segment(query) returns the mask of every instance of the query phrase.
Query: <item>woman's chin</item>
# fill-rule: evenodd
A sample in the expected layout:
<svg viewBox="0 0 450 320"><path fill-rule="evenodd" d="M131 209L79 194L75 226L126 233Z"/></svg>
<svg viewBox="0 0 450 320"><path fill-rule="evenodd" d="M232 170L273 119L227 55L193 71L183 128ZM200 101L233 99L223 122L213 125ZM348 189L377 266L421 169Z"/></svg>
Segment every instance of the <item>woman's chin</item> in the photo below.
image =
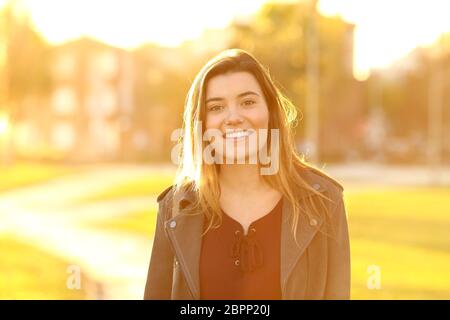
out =
<svg viewBox="0 0 450 320"><path fill-rule="evenodd" d="M257 151L251 152L253 151L242 151L238 150L235 154L230 154L229 156L225 155L223 158L223 163L226 164L257 164L257 159L258 159L257 155Z"/></svg>

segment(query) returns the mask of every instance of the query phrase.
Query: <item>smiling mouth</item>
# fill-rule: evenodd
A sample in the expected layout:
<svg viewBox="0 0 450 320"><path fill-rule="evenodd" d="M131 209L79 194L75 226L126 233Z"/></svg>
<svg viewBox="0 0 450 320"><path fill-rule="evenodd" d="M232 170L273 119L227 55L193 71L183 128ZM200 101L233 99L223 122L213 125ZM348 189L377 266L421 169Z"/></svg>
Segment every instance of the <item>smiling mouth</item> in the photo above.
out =
<svg viewBox="0 0 450 320"><path fill-rule="evenodd" d="M254 133L254 130L244 130L241 129L237 130L227 130L226 133L222 134L225 139L236 139L245 138L249 136Z"/></svg>

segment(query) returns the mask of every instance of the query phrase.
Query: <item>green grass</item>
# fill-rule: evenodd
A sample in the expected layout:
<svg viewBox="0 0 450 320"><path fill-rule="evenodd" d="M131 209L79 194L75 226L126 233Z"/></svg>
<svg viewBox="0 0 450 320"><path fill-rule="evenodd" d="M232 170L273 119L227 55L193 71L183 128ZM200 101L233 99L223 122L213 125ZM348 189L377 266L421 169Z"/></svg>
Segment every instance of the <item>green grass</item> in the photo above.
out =
<svg viewBox="0 0 450 320"><path fill-rule="evenodd" d="M157 211L155 206L155 208L150 210L143 211L132 212L123 216L114 218L112 219L93 222L90 222L88 226L91 228L95 228L100 229L105 231L118 232L131 233L145 236L151 238L155 231Z"/></svg>
<svg viewBox="0 0 450 320"><path fill-rule="evenodd" d="M68 289L66 283L69 275L66 270L70 264L63 261L43 251L6 236L1 236L0 241L0 299L85 299L87 295L84 289L88 282L85 277L82 276L80 289Z"/></svg>
<svg viewBox="0 0 450 320"><path fill-rule="evenodd" d="M7 166L3 165L0 165L0 192L2 191L46 181L58 177L68 174L73 173L77 170L63 165L59 165L35 163L29 163L25 162L23 163L19 163Z"/></svg>
<svg viewBox="0 0 450 320"><path fill-rule="evenodd" d="M108 189L102 191L88 196L76 199L75 202L79 204L88 203L98 201L103 201L121 198L137 197L142 196L156 196L166 188L173 184L173 175L167 174L153 174L151 175L144 176L139 179L130 180L117 185L112 186Z"/></svg>
<svg viewBox="0 0 450 320"><path fill-rule="evenodd" d="M346 194L347 209L349 216L349 224L351 239L352 263L352 299L450 299L450 188L398 188L396 189L376 189ZM378 266L381 273L381 289L368 289L367 282L371 274L367 271L370 265Z"/></svg>
<svg viewBox="0 0 450 320"><path fill-rule="evenodd" d="M98 193L89 195L88 197L79 198L75 202L79 204L125 198L141 197L142 196L155 197L173 183L173 175L164 173L166 174L154 174L129 181L126 181L118 185L111 186L110 188ZM106 220L96 221L87 223L89 227L96 228L103 230L139 234L150 238L154 234L156 221L157 209L157 204L155 201L154 207L147 210L127 213L124 215Z"/></svg>

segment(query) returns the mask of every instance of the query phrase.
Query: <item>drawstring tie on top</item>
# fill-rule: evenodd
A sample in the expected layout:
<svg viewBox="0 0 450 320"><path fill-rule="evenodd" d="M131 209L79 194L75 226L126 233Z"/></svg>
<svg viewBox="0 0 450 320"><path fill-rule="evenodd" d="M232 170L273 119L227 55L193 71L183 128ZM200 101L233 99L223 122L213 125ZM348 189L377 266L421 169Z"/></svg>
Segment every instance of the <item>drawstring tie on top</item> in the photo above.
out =
<svg viewBox="0 0 450 320"><path fill-rule="evenodd" d="M232 246L231 251L231 256L235 259L239 259L239 264L240 268L243 272L247 272L252 271L263 265L262 264L263 262L262 250L260 245L254 235L256 231L254 228L251 228L247 235L243 235L243 234L240 230L236 230L235 235L235 240Z"/></svg>

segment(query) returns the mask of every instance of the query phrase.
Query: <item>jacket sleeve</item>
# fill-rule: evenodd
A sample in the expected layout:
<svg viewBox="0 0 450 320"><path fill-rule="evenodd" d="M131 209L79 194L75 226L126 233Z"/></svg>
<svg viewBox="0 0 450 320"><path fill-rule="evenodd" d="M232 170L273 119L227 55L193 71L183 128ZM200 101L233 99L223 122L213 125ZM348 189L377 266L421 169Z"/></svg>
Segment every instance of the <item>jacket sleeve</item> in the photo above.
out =
<svg viewBox="0 0 450 320"><path fill-rule="evenodd" d="M157 220L151 255L145 288L144 296L144 300L171 300L173 265L173 253L168 238L166 234L164 225L165 221L165 200L158 202L158 207Z"/></svg>
<svg viewBox="0 0 450 320"><path fill-rule="evenodd" d="M346 300L350 299L351 268L350 261L350 248L348 227L345 206L342 192L340 192L337 202L331 216L334 237L329 238L328 251L327 285L325 295L325 299L342 300Z"/></svg>

